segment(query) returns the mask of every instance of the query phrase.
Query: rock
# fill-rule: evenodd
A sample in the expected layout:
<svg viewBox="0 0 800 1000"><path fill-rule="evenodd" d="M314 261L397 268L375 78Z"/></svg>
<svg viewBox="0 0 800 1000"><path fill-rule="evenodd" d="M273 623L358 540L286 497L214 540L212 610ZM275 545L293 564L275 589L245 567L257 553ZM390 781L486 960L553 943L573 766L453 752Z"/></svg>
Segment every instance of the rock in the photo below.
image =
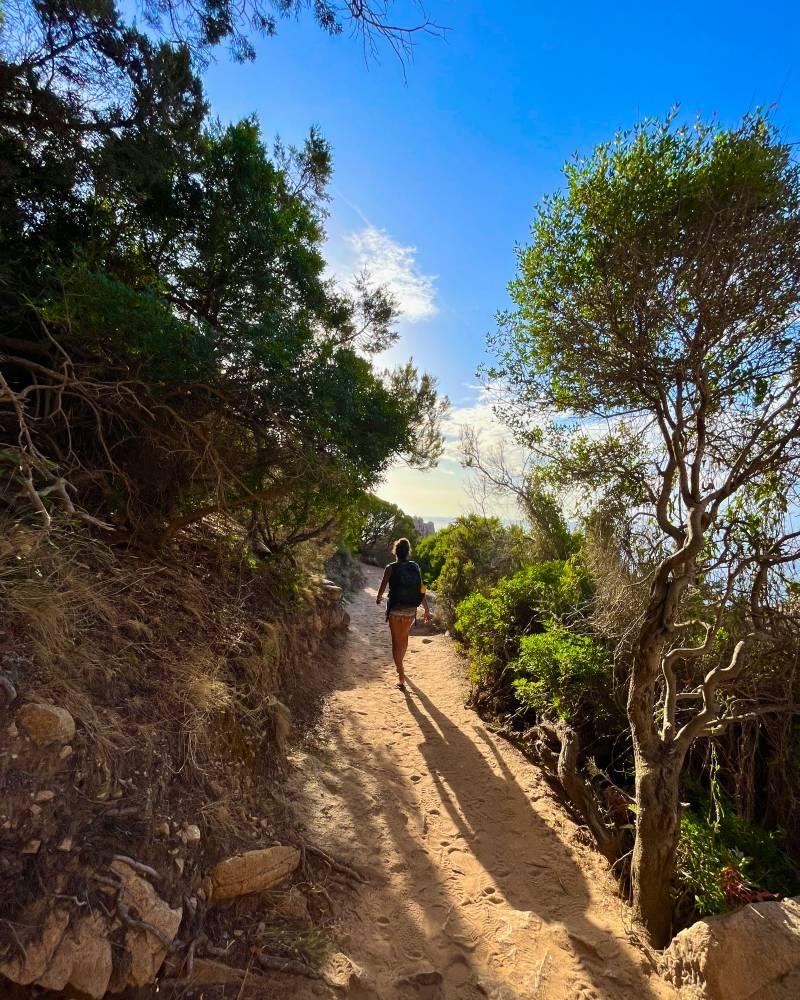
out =
<svg viewBox="0 0 800 1000"><path fill-rule="evenodd" d="M36 793L34 800L36 803L49 802L55 798L55 792L48 790L43 790Z"/></svg>
<svg viewBox="0 0 800 1000"><path fill-rule="evenodd" d="M443 980L442 974L431 968L419 970L415 972L402 976L395 980L395 985L399 987L406 986L431 986L440 984Z"/></svg>
<svg viewBox="0 0 800 1000"><path fill-rule="evenodd" d="M186 845L195 845L199 843L201 839L201 832L199 826L193 824L184 826L178 833L178 838Z"/></svg>
<svg viewBox="0 0 800 1000"><path fill-rule="evenodd" d="M65 745L59 753L59 758L62 760L66 760L72 755L74 751L72 745Z"/></svg>
<svg viewBox="0 0 800 1000"><path fill-rule="evenodd" d="M340 989L349 989L358 984L365 985L365 972L346 955L339 951L328 956L324 965L320 970L328 984Z"/></svg>
<svg viewBox="0 0 800 1000"><path fill-rule="evenodd" d="M22 985L30 985L44 975L61 941L69 922L69 912L59 909L50 912L39 937L35 942L27 942L24 956L17 955L5 962L0 962L0 973L13 982Z"/></svg>
<svg viewBox="0 0 800 1000"><path fill-rule="evenodd" d="M322 582L322 595L325 600L331 603L341 602L343 594L342 588L330 580L325 579Z"/></svg>
<svg viewBox="0 0 800 1000"><path fill-rule="evenodd" d="M130 957L130 962L125 982L119 986L143 986L153 981L164 960L168 947L176 935L182 919L182 908L173 909L159 897L149 882L134 871L127 863L117 859L112 862L111 868L119 876L122 883L123 900L129 912L136 912L138 919L152 926L161 932L162 938L150 931L127 926L125 944Z"/></svg>
<svg viewBox="0 0 800 1000"><path fill-rule="evenodd" d="M724 915L701 920L678 934L663 954L659 967L666 979L698 1000L795 1000L800 993L800 897L780 902L768 902L746 906Z"/></svg>
<svg viewBox="0 0 800 1000"><path fill-rule="evenodd" d="M29 855L38 854L41 847L42 841L39 839L30 839L22 849L20 853Z"/></svg>
<svg viewBox="0 0 800 1000"><path fill-rule="evenodd" d="M14 738L18 737L18 728L13 720L6 728L6 731L9 737Z"/></svg>
<svg viewBox="0 0 800 1000"><path fill-rule="evenodd" d="M66 836L57 846L56 850L60 852L67 852L71 851L73 844L72 838Z"/></svg>
<svg viewBox="0 0 800 1000"><path fill-rule="evenodd" d="M268 889L279 883L298 867L300 856L299 851L292 847L277 846L260 850L256 850L232 857L216 865L212 871L210 881L211 897L213 901L217 902Z"/></svg>
<svg viewBox="0 0 800 1000"><path fill-rule="evenodd" d="M0 707L6 707L15 701L17 697L17 692L15 687L11 680L3 674L0 673Z"/></svg>
<svg viewBox="0 0 800 1000"><path fill-rule="evenodd" d="M96 912L74 923L64 936L45 973L37 980L37 984L52 990L62 990L68 985L92 998L102 998L107 993L113 969L111 945L108 935L108 924L103 914Z"/></svg>
<svg viewBox="0 0 800 1000"><path fill-rule="evenodd" d="M67 744L75 736L75 723L73 717L66 709L53 705L33 703L28 703L20 707L16 714L16 721L35 743L42 746L54 743Z"/></svg>
<svg viewBox="0 0 800 1000"><path fill-rule="evenodd" d="M30 807L30 811L31 815L35 817L41 814L42 810L41 806L34 803Z"/></svg>

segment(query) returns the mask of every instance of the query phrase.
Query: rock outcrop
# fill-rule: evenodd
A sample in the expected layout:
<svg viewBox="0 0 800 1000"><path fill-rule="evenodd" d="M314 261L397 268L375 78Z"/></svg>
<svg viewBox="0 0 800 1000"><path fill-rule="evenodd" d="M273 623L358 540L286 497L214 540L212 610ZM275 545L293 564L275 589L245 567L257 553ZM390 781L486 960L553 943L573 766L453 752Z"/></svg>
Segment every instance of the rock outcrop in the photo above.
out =
<svg viewBox="0 0 800 1000"><path fill-rule="evenodd" d="M342 588L329 579L323 579L321 585L322 607L321 611L324 627L335 630L343 630L348 628L350 623L350 617L342 605L343 592Z"/></svg>
<svg viewBox="0 0 800 1000"><path fill-rule="evenodd" d="M215 903L266 890L278 884L296 869L300 860L300 852L292 847L277 846L264 849L251 851L231 857L215 866L211 873L210 882L210 898Z"/></svg>
<svg viewBox="0 0 800 1000"><path fill-rule="evenodd" d="M172 908L159 897L151 884L124 862L115 859L111 866L118 887L109 886L109 905L87 914L73 913L59 906L50 912L37 939L26 944L24 952L0 964L0 974L20 985L36 985L52 990L72 989L98 1000L107 994L121 992L128 987L141 987L154 981L181 923L182 910Z"/></svg>
<svg viewBox="0 0 800 1000"><path fill-rule="evenodd" d="M701 920L678 934L662 956L661 970L666 979L681 989L682 995L693 1000L795 1000L800 994L800 896L783 902L769 902L750 905L721 916Z"/></svg>

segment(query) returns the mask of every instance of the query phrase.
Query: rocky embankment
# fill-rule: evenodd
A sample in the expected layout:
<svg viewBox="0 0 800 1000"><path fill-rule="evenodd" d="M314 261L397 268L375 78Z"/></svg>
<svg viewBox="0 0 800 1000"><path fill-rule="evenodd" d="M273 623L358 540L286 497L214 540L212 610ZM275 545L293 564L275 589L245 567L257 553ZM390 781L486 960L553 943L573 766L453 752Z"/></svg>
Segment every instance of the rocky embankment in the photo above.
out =
<svg viewBox="0 0 800 1000"><path fill-rule="evenodd" d="M69 675L60 677L44 660L21 614L0 635L0 888L3 908L0 935L0 995L7 996L11 983L97 998L154 983L158 976L184 981L201 964L200 953L213 956L229 948L240 899L260 899L265 968L275 945L267 940L283 909L308 910L305 899L269 893L297 868L303 855L280 789L293 718L307 724L317 694L322 653L349 624L340 589L329 581L313 581L296 599L264 605L262 620L247 622L243 601L225 606L226 592L208 587L209 615L198 615L193 643L186 642L185 656L199 657L226 630L214 673L191 666L166 669L166 653L185 612L180 591L154 590L150 596L162 599L161 615L146 618L123 607L116 622L93 619L94 646L77 630L73 636L84 639L85 671L80 670L81 645L74 641ZM131 676L98 682L96 655L102 644L116 663L129 661ZM127 700L114 698L117 688L126 692ZM203 599L190 588L186 599Z"/></svg>

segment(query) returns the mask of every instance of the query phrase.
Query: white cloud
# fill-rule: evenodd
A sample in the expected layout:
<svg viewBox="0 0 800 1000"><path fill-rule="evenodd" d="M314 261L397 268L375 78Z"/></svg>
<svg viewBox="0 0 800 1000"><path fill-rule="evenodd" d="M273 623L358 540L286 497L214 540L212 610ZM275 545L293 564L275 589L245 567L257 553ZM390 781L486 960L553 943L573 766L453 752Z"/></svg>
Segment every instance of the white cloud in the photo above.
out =
<svg viewBox="0 0 800 1000"><path fill-rule="evenodd" d="M366 270L375 284L388 288L396 298L402 318L412 323L432 318L439 312L436 302L436 276L421 273L416 258L417 248L413 246L404 246L397 242L384 230L369 224L345 237L346 247L343 257L333 252L333 269L336 276L346 284L359 272Z"/></svg>
<svg viewBox="0 0 800 1000"><path fill-rule="evenodd" d="M481 449L488 455L502 449L506 463L514 473L520 474L525 464L526 454L514 441L511 432L493 413L491 394L483 387L469 386L472 397L451 409L444 423L445 445L444 455L437 469L422 473L399 464L390 471L384 483L377 491L379 495L397 504L408 512L425 516L438 515L453 516L477 509L473 486L476 473L462 467L460 444L462 428L466 427L479 432ZM519 511L513 496L499 494L492 497L484 508L485 512L514 519L519 517Z"/></svg>
<svg viewBox="0 0 800 1000"><path fill-rule="evenodd" d="M460 441L462 430L468 428L478 433L482 450L491 452L502 449L510 465L515 469L521 469L525 463L526 453L515 441L510 428L496 416L493 409L494 397L491 388L484 386L467 386L474 394L475 398L463 405L453 406L449 412L443 426L445 437L445 456L459 462L461 455Z"/></svg>

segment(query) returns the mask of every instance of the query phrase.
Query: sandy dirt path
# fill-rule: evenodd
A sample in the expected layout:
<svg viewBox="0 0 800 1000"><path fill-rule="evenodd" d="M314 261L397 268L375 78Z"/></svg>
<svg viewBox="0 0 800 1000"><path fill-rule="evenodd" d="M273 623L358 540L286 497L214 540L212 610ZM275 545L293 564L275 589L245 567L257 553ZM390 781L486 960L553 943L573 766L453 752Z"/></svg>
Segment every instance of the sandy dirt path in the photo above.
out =
<svg viewBox="0 0 800 1000"><path fill-rule="evenodd" d="M602 858L585 845L584 835L556 799L538 769L504 741L492 734L465 704L464 665L447 637L413 630L407 658L408 696L396 689L387 627L374 599L381 572L368 569L368 582L349 609L353 620L337 666L336 689L327 702L314 748L297 752L293 795L301 821L320 846L370 872L370 883L343 903L335 933L342 948L366 973L349 995L384 1000L470 1000L488 997L494 1000L652 1000L676 996L626 936L626 911Z"/></svg>

